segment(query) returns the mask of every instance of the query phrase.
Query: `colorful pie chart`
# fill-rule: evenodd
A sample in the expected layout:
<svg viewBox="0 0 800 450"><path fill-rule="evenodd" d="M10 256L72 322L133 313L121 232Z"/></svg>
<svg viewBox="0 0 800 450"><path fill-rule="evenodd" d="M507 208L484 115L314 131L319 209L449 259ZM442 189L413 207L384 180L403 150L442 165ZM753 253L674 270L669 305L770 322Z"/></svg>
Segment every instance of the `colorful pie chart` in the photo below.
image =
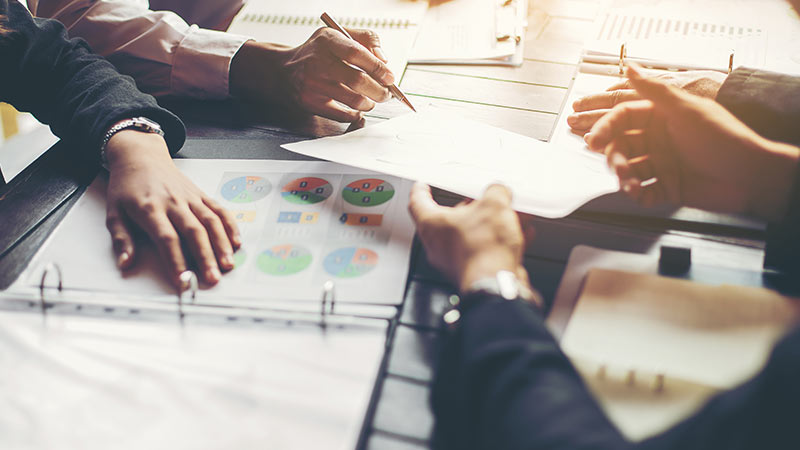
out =
<svg viewBox="0 0 800 450"><path fill-rule="evenodd" d="M329 198L333 192L333 188L329 182L321 178L311 177L306 177L294 180L284 186L281 195L287 201L294 204L308 205L322 202Z"/></svg>
<svg viewBox="0 0 800 450"><path fill-rule="evenodd" d="M353 205L368 207L380 205L385 203L392 199L395 193L394 187L389 183L381 179L361 179L348 184L343 190L342 195L345 201Z"/></svg>
<svg viewBox="0 0 800 450"><path fill-rule="evenodd" d="M354 278L359 277L373 270L378 265L378 254L369 249L353 247L339 248L327 255L323 262L323 266L329 274L339 278Z"/></svg>
<svg viewBox="0 0 800 450"><path fill-rule="evenodd" d="M265 274L277 276L285 276L298 273L308 268L312 261L312 255L306 248L294 245L281 245L270 248L261 253L258 258L257 263L258 268Z"/></svg>
<svg viewBox="0 0 800 450"><path fill-rule="evenodd" d="M268 180L258 176L242 176L233 179L225 183L221 189L221 194L224 199L234 203L248 203L255 202L264 198L271 192L271 185Z"/></svg>

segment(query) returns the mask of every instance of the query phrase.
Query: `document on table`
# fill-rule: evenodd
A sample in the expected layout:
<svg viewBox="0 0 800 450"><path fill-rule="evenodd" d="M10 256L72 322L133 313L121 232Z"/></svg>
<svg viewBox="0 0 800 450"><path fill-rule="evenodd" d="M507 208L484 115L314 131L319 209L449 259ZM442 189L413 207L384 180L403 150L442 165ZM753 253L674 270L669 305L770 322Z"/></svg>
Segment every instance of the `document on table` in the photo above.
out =
<svg viewBox="0 0 800 450"><path fill-rule="evenodd" d="M775 342L797 321L800 305L797 301L766 289L737 286L714 286L652 275L593 268L587 275L584 286L561 341L562 349L576 365L590 388L612 420L628 438L638 440L665 430L698 409L714 394L721 390L733 388L756 374L764 365Z"/></svg>
<svg viewBox="0 0 800 450"><path fill-rule="evenodd" d="M429 7L410 57L410 63L437 64L482 64L521 65L524 40L524 25L527 15L527 0L516 0L505 4L490 0L461 0L442 3ZM498 39L498 35L503 35L504 39Z"/></svg>
<svg viewBox="0 0 800 450"><path fill-rule="evenodd" d="M236 268L214 287L201 290L196 298L199 304L233 304L258 305L258 300L287 301L293 305L308 302L318 304L325 282L334 281L337 302L393 305L402 303L407 278L414 227L407 211L411 182L400 179L324 162L249 160L178 160L174 161L182 172L235 216L243 238L243 247L235 254ZM130 292L174 303L174 290L163 275L165 269L153 246L144 238L138 244L135 268L123 274L115 266L111 240L105 228L105 176L99 176L45 244L14 286L19 289L38 287L43 269L49 262L61 266L65 286L70 289L116 293Z"/></svg>
<svg viewBox="0 0 800 450"><path fill-rule="evenodd" d="M604 156L581 150L570 150L484 124L463 119L429 108L415 114L409 114L340 136L284 145L286 149L297 153L426 183L467 197L478 198L491 183L503 183L514 191L514 208L518 211L549 218L564 217L588 201L601 195L617 191L619 187L617 179L607 166Z"/></svg>
<svg viewBox="0 0 800 450"><path fill-rule="evenodd" d="M49 314L45 322L39 314L0 311L0 351L4 367L0 392L0 449L78 448L88 450L125 449L282 449L291 450L324 449L346 450L355 448L385 348L386 321L361 319L356 326L322 328L316 325L265 323L210 324L187 316L183 327L172 321Z"/></svg>
<svg viewBox="0 0 800 450"><path fill-rule="evenodd" d="M0 115L8 114L10 116L7 120L13 125L14 130L4 130L0 120L0 172L2 172L3 180L7 183L11 182L15 177L36 160L50 148L58 142L58 138L52 134L48 126L41 124L31 115L27 113L19 113L7 106L0 105L0 108L8 108L0 112Z"/></svg>

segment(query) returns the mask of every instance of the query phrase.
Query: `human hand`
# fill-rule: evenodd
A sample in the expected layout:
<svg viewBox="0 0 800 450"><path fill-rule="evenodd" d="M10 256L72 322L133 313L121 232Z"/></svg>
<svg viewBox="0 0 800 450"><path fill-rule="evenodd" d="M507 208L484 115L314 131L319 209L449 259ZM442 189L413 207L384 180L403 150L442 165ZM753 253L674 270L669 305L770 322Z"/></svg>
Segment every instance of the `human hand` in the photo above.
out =
<svg viewBox="0 0 800 450"><path fill-rule="evenodd" d="M573 104L574 113L567 117L567 123L574 131L583 132L589 130L596 122L618 104L630 101L640 100L641 96L636 91L627 79L610 87L604 92L587 96L576 100ZM692 94L707 98L714 99L728 75L715 71L659 72L653 78L682 89Z"/></svg>
<svg viewBox="0 0 800 450"><path fill-rule="evenodd" d="M779 219L785 210L800 150L794 147L769 141L756 134L715 101L695 96L659 80L644 78L636 68L630 67L627 72L631 85L646 100L622 103L597 122L586 140L592 150L605 152L611 167L615 169L624 191L646 205L664 202L729 213L749 213L768 220Z"/></svg>
<svg viewBox="0 0 800 450"><path fill-rule="evenodd" d="M171 159L165 142L160 136L132 130L125 130L113 135L106 148L110 174L107 195L107 227L111 235L118 267L125 271L133 266L136 254L132 230L135 225L143 229L154 243L161 257L168 265L168 274L171 282L180 287L179 275L189 267L181 246L183 242L199 268L199 278L209 284L215 284L221 279L221 271L228 271L234 268L233 253L241 244L237 225L231 215L201 191L177 169Z"/></svg>
<svg viewBox="0 0 800 450"><path fill-rule="evenodd" d="M482 199L462 203L452 208L441 206L435 202L427 185L416 183L412 189L409 206L411 214L417 226L417 230L431 264L442 272L464 292L478 280L494 276L501 270L512 271L524 284L528 281L527 273L521 265L525 241L519 217L511 208L511 192L504 186L496 185L489 187ZM532 238L532 228L528 228L528 237Z"/></svg>
<svg viewBox="0 0 800 450"><path fill-rule="evenodd" d="M288 48L251 41L244 44L231 63L230 76L231 94L244 98L253 98L266 102L299 109L342 122L351 122L359 120L364 112L372 110L377 102L385 102L392 97L387 87L395 82L394 76L386 65L387 60L381 48L378 36L370 30L347 29L356 42L330 28L319 28L307 42L296 48Z"/></svg>

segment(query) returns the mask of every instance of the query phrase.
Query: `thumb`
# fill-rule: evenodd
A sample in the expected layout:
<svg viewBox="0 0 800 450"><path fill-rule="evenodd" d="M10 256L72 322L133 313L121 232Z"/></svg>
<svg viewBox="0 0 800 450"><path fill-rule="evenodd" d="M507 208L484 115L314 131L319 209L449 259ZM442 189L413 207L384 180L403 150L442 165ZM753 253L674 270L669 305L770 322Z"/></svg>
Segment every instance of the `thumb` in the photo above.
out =
<svg viewBox="0 0 800 450"><path fill-rule="evenodd" d="M626 68L626 73L631 85L643 98L651 101L658 107L670 109L682 105L684 98L686 94L678 88L661 81L654 78L648 78L643 75L639 66L635 64L631 64Z"/></svg>

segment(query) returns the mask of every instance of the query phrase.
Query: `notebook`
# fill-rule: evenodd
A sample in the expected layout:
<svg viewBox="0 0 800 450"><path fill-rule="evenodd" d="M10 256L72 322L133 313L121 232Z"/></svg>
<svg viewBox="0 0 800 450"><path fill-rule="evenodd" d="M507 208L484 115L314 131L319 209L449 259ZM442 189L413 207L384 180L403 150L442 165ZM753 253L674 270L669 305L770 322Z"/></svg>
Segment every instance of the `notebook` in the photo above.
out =
<svg viewBox="0 0 800 450"><path fill-rule="evenodd" d="M596 268L589 271L561 341L562 349L574 363L607 414L628 438L638 440L665 430L695 411L714 394L734 387L753 376L763 367L775 342L797 321L800 308L798 301L761 288L723 285L709 285L652 275Z"/></svg>
<svg viewBox="0 0 800 450"><path fill-rule="evenodd" d="M234 19L228 32L249 36L261 41L282 44L294 47L302 44L319 28L324 26L319 17L324 12L328 12L342 27L371 29L379 35L383 50L389 60L388 66L398 78L402 76L412 47L427 6L427 2L395 0L338 0L330 3L323 0L293 1L254 0L248 2L242 10Z"/></svg>
<svg viewBox="0 0 800 450"><path fill-rule="evenodd" d="M505 2L498 2L483 0L459 0L461 1L442 2L428 9L409 62L417 64L475 64L520 66L523 60L525 24L528 8L528 0L513 0Z"/></svg>

